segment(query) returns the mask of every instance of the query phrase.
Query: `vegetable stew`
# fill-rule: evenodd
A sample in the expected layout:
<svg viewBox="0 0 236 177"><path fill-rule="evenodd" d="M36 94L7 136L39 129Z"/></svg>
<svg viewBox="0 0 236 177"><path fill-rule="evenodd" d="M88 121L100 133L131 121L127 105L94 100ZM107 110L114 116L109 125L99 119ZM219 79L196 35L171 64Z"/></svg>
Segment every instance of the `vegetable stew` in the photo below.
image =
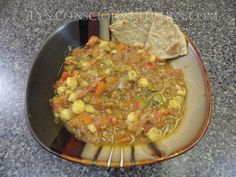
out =
<svg viewBox="0 0 236 177"><path fill-rule="evenodd" d="M187 91L183 75L182 70L173 68L167 61L162 61L142 48L136 47L113 41L108 42L99 39L98 37L92 36L84 47L80 48L76 48L71 51L70 55L65 58L64 65L64 69L59 80L54 85L55 91L55 95L50 101L56 122L62 121L67 129L79 139L96 144L105 144L110 143L119 144L134 143L150 141L158 141L174 131L184 116L185 103Z"/></svg>

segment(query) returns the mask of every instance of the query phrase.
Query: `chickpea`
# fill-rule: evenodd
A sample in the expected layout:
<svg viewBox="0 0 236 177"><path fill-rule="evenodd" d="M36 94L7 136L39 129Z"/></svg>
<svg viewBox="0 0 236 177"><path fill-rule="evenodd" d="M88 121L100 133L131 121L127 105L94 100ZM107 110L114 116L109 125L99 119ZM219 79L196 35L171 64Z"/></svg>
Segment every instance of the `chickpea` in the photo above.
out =
<svg viewBox="0 0 236 177"><path fill-rule="evenodd" d="M134 71L132 70L128 72L128 80L131 81L135 81L137 78L137 73Z"/></svg>
<svg viewBox="0 0 236 177"><path fill-rule="evenodd" d="M84 112L85 108L85 105L83 101L82 100L78 100L74 102L72 106L72 111L76 114L78 114Z"/></svg>
<svg viewBox="0 0 236 177"><path fill-rule="evenodd" d="M148 85L149 84L147 79L145 78L140 78L138 81L138 85L141 87L147 87Z"/></svg>

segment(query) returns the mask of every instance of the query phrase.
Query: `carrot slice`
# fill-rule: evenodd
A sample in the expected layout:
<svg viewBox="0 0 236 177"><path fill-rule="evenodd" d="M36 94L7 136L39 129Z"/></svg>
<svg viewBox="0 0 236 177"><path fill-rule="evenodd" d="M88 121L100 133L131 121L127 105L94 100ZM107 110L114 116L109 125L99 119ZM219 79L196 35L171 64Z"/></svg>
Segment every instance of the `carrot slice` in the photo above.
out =
<svg viewBox="0 0 236 177"><path fill-rule="evenodd" d="M100 96L106 89L107 85L103 82L99 82L96 88L95 92L95 96Z"/></svg>
<svg viewBox="0 0 236 177"><path fill-rule="evenodd" d="M90 115L89 114L84 112L84 113L81 114L81 118L82 118L84 124L87 125L88 125L92 123L92 119Z"/></svg>

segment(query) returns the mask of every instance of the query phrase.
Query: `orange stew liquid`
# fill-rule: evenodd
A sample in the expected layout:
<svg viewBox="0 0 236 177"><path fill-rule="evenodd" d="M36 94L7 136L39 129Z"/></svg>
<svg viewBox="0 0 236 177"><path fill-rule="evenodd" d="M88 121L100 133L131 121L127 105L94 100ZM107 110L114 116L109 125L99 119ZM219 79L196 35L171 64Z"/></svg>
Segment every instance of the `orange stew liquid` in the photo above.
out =
<svg viewBox="0 0 236 177"><path fill-rule="evenodd" d="M134 143L150 141L158 141L174 131L183 117L187 90L184 80L182 70L173 68L168 62L160 60L142 48L129 46L118 42L111 42L103 41L93 35L83 48L75 48L65 60L64 65L64 70L60 78L55 84L55 95L50 101L56 121L62 121L67 129L77 138L87 142L98 144L105 144L109 143L120 144Z"/></svg>

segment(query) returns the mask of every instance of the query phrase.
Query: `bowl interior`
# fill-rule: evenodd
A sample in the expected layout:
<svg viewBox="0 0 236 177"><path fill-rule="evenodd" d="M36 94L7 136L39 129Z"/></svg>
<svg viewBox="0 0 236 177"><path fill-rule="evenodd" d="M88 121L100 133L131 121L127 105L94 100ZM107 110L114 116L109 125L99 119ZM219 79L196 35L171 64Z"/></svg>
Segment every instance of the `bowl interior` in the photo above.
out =
<svg viewBox="0 0 236 177"><path fill-rule="evenodd" d="M53 97L53 85L57 79L61 69L64 58L69 54L70 48L81 46L85 44L90 36L95 35L105 40L110 40L112 37L108 27L112 20L109 15L90 19L76 20L68 23L57 30L47 39L36 58L28 78L26 98L26 110L29 126L34 137L41 145L51 152L66 159L86 164L94 164L100 166L112 166L117 167L139 165L156 162L171 158L185 152L198 142L205 132L209 123L211 108L211 98L209 85L207 75L203 63L197 50L189 39L188 45L189 51L188 55L171 61L171 63L174 67L183 69L188 89L187 107L185 117L180 126L174 133L161 141L144 144L122 146L110 145L101 146L83 142L74 138L64 127L62 124L55 124L53 115L49 103L49 99Z"/></svg>

